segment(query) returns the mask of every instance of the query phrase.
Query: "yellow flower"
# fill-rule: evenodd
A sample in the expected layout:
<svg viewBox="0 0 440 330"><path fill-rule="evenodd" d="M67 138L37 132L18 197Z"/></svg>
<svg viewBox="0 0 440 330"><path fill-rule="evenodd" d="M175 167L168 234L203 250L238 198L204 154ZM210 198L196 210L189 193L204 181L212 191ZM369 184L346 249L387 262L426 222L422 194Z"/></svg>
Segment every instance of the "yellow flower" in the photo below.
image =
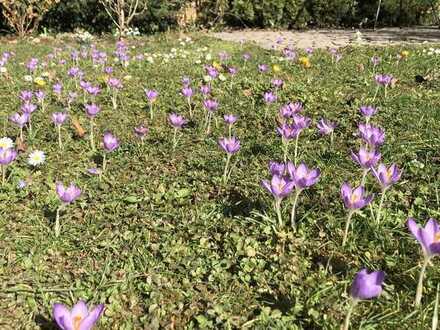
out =
<svg viewBox="0 0 440 330"><path fill-rule="evenodd" d="M308 57L300 57L298 60L301 65L305 68L310 68L311 66L311 65L310 61Z"/></svg>
<svg viewBox="0 0 440 330"><path fill-rule="evenodd" d="M400 54L402 58L407 58L410 54L410 52L406 50L402 50Z"/></svg>
<svg viewBox="0 0 440 330"><path fill-rule="evenodd" d="M278 64L274 64L272 68L275 73L277 73L281 71L282 70L281 68Z"/></svg>
<svg viewBox="0 0 440 330"><path fill-rule="evenodd" d="M219 62L214 61L212 65L212 66L218 70L220 70L222 68L221 64L217 63Z"/></svg>
<svg viewBox="0 0 440 330"><path fill-rule="evenodd" d="M36 77L34 80L34 82L37 86L42 87L44 87L46 84L45 80L43 79L45 78L40 77Z"/></svg>

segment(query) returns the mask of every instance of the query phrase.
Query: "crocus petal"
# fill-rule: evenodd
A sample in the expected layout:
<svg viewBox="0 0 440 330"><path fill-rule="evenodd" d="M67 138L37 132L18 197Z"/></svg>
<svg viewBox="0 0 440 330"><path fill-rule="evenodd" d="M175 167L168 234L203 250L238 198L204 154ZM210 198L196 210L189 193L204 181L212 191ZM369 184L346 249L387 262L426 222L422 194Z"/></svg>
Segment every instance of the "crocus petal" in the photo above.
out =
<svg viewBox="0 0 440 330"><path fill-rule="evenodd" d="M82 320L85 319L88 315L89 314L87 305L86 304L83 300L79 300L72 308L71 313L72 319L75 319L76 317L80 317Z"/></svg>
<svg viewBox="0 0 440 330"><path fill-rule="evenodd" d="M63 330L73 330L73 325L72 318L70 312L63 304L55 303L53 306L53 316L58 326Z"/></svg>
<svg viewBox="0 0 440 330"><path fill-rule="evenodd" d="M419 227L413 218L408 218L407 221L407 226L410 231L412 234L421 245L421 238L419 234Z"/></svg>
<svg viewBox="0 0 440 330"><path fill-rule="evenodd" d="M79 330L91 330L93 327L97 322L101 316L104 310L104 306L105 305L101 304L95 307L90 313L81 323Z"/></svg>
<svg viewBox="0 0 440 330"><path fill-rule="evenodd" d="M345 181L341 187L341 194L343 198L349 198L352 192L352 190L351 186L347 183Z"/></svg>

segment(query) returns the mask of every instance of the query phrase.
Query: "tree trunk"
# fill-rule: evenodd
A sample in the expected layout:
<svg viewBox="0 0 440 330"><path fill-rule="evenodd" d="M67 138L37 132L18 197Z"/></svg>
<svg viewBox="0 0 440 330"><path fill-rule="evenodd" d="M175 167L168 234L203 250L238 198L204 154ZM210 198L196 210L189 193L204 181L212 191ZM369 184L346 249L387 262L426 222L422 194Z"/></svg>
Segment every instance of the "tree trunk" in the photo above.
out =
<svg viewBox="0 0 440 330"><path fill-rule="evenodd" d="M379 0L378 5L378 6L375 19L374 26L374 30L376 30L377 23L380 11L381 4L382 0Z"/></svg>
<svg viewBox="0 0 440 330"><path fill-rule="evenodd" d="M125 0L118 0L119 2L118 11L119 11L118 15L119 27L119 39L123 39L122 38L125 28L126 23L125 20Z"/></svg>

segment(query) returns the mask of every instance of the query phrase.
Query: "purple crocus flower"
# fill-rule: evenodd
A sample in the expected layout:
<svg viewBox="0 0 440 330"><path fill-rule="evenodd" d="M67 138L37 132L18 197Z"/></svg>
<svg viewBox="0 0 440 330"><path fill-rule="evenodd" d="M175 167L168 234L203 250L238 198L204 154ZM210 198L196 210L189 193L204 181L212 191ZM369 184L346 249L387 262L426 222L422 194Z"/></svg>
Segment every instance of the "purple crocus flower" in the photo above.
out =
<svg viewBox="0 0 440 330"><path fill-rule="evenodd" d="M25 91L21 91L19 97L22 102L29 102L31 101L33 96L33 92L32 91L24 90Z"/></svg>
<svg viewBox="0 0 440 330"><path fill-rule="evenodd" d="M205 96L209 95L211 93L211 89L210 85L204 85L200 86L200 92Z"/></svg>
<svg viewBox="0 0 440 330"><path fill-rule="evenodd" d="M57 126L61 126L65 121L67 118L67 114L63 112L54 112L56 113L52 113L52 119L53 123Z"/></svg>
<svg viewBox="0 0 440 330"><path fill-rule="evenodd" d="M109 75L113 73L114 69L112 68L114 67L108 66L104 68L104 72Z"/></svg>
<svg viewBox="0 0 440 330"><path fill-rule="evenodd" d="M71 183L69 187L65 187L62 183L58 182L56 184L56 192L61 201L66 204L69 204L75 201L81 194L81 190L76 186L72 183Z"/></svg>
<svg viewBox="0 0 440 330"><path fill-rule="evenodd" d="M272 78L271 83L274 88L280 88L282 87L284 83L283 80L279 79L273 79Z"/></svg>
<svg viewBox="0 0 440 330"><path fill-rule="evenodd" d="M210 112L214 112L218 109L218 105L219 105L217 100L211 99L206 99L203 101L203 105L206 110Z"/></svg>
<svg viewBox="0 0 440 330"><path fill-rule="evenodd" d="M145 90L145 95L147 98L149 102L150 103L154 103L156 100L158 96L158 92L155 90Z"/></svg>
<svg viewBox="0 0 440 330"><path fill-rule="evenodd" d="M402 173L401 171L396 164L392 164L391 166L387 168L387 166L383 164L379 164L377 171L373 169L373 173L375 177L376 177L382 188L382 189L386 189L390 186L396 183L400 178Z"/></svg>
<svg viewBox="0 0 440 330"><path fill-rule="evenodd" d="M380 64L381 60L381 58L375 55L371 58L371 61L374 67L375 66L376 66Z"/></svg>
<svg viewBox="0 0 440 330"><path fill-rule="evenodd" d="M118 90L123 88L123 86L120 80L116 78L112 77L110 77L107 81L108 86L111 88L116 89Z"/></svg>
<svg viewBox="0 0 440 330"><path fill-rule="evenodd" d="M187 98L188 99L190 99L192 97L193 93L193 91L191 87L184 87L181 91L183 96Z"/></svg>
<svg viewBox="0 0 440 330"><path fill-rule="evenodd" d="M262 180L261 184L267 191L273 195L276 200L281 200L291 194L292 191L294 187L294 182L283 176L273 175L271 181L266 180Z"/></svg>
<svg viewBox="0 0 440 330"><path fill-rule="evenodd" d="M35 95L39 103L40 102L41 104L41 101L42 103L46 95L44 91L40 90L39 90L35 92Z"/></svg>
<svg viewBox="0 0 440 330"><path fill-rule="evenodd" d="M359 124L358 127L358 131L361 138L368 144L373 147L375 147L379 146L383 144L385 139L385 132L379 127L377 127L367 123L368 124Z"/></svg>
<svg viewBox="0 0 440 330"><path fill-rule="evenodd" d="M273 177L273 175L276 175L281 177L284 176L287 168L286 164L281 162L281 163L276 162L274 161L270 161L268 167L269 167L269 171Z"/></svg>
<svg viewBox="0 0 440 330"><path fill-rule="evenodd" d="M374 115L377 111L376 107L364 105L360 107L360 111L363 116L368 118Z"/></svg>
<svg viewBox="0 0 440 330"><path fill-rule="evenodd" d="M320 169L310 169L303 163L295 167L293 163L289 162L287 164L287 171L296 188L300 190L304 189L313 185L319 180L320 174Z"/></svg>
<svg viewBox="0 0 440 330"><path fill-rule="evenodd" d="M384 271L375 271L370 273L365 269L363 269L357 273L353 281L350 292L352 299L357 300L365 300L374 298L379 296L382 292L382 287L385 275Z"/></svg>
<svg viewBox="0 0 440 330"><path fill-rule="evenodd" d="M171 126L172 126L176 129L181 129L187 122L188 121L184 119L184 117L175 113L171 113L168 117L168 120Z"/></svg>
<svg viewBox="0 0 440 330"><path fill-rule="evenodd" d="M284 124L281 125L281 127L277 127L277 131L280 136L285 140L290 140L295 138L299 135L301 131L296 125L284 123Z"/></svg>
<svg viewBox="0 0 440 330"><path fill-rule="evenodd" d="M318 130L321 135L327 135L332 134L337 125L336 124L331 122L324 119L320 119L317 124L317 126Z"/></svg>
<svg viewBox="0 0 440 330"><path fill-rule="evenodd" d="M280 115L285 118L287 119L289 118L293 118L294 114L298 113L298 112L302 111L303 107L302 103L301 102L297 102L293 103L289 102L288 104L283 105L280 109Z"/></svg>
<svg viewBox="0 0 440 330"><path fill-rule="evenodd" d="M294 124L298 129L302 130L310 126L311 122L311 119L309 118L295 113L292 117L294 122Z"/></svg>
<svg viewBox="0 0 440 330"><path fill-rule="evenodd" d="M264 72L268 71L268 65L266 64L259 64L258 67L258 69L260 73L264 73Z"/></svg>
<svg viewBox="0 0 440 330"><path fill-rule="evenodd" d="M238 72L238 68L231 66L228 67L228 72L231 76L235 76Z"/></svg>
<svg viewBox="0 0 440 330"><path fill-rule="evenodd" d="M206 66L205 68L208 75L210 77L213 79L215 79L219 74L218 70L215 67L211 66Z"/></svg>
<svg viewBox="0 0 440 330"><path fill-rule="evenodd" d="M381 156L380 152L376 150L372 150L370 151L363 147L361 147L359 151L357 153L351 152L351 156L352 160L359 164L363 169L369 169L373 167L378 163L381 158Z"/></svg>
<svg viewBox="0 0 440 330"><path fill-rule="evenodd" d="M277 98L276 94L271 91L268 91L263 94L264 101L268 104L270 104L276 102Z"/></svg>
<svg viewBox="0 0 440 330"><path fill-rule="evenodd" d="M22 114L18 113L14 113L9 119L21 128L23 128L29 120L30 116L28 113L24 113Z"/></svg>
<svg viewBox="0 0 440 330"><path fill-rule="evenodd" d="M439 225L435 219L430 218L424 227L420 227L413 218L408 218L407 223L408 228L413 236L418 241L421 246L423 254L423 262L420 274L416 293L415 302L415 307L419 306L421 301L423 290L423 280L427 265L433 256L440 255L440 230Z"/></svg>
<svg viewBox="0 0 440 330"><path fill-rule="evenodd" d="M149 130L149 128L142 125L139 126L134 128L134 132L136 136L142 140L148 134Z"/></svg>
<svg viewBox="0 0 440 330"><path fill-rule="evenodd" d="M73 306L72 310L69 310L65 305L57 303L53 305L53 316L57 324L61 330L91 330L98 321L102 314L104 310L104 304L97 305L94 309L89 310L85 302L81 300Z"/></svg>
<svg viewBox="0 0 440 330"><path fill-rule="evenodd" d="M118 148L120 144L119 140L110 132L108 131L106 131L103 136L103 142L104 150L108 152L111 152Z"/></svg>
<svg viewBox="0 0 440 330"><path fill-rule="evenodd" d="M96 96L101 93L101 88L99 86L95 86L89 85L90 86L86 86L86 90L89 95Z"/></svg>
<svg viewBox="0 0 440 330"><path fill-rule="evenodd" d="M426 227L421 227L417 224L413 218L408 218L407 223L408 228L413 236L418 241L421 246L423 253L426 258L430 258L436 255L440 255L440 230L439 225L435 219L429 219L425 226Z"/></svg>
<svg viewBox="0 0 440 330"><path fill-rule="evenodd" d="M24 113L31 114L35 111L37 110L37 106L31 103L25 102L21 107L21 111Z"/></svg>
<svg viewBox="0 0 440 330"><path fill-rule="evenodd" d="M17 157L17 153L15 149L11 148L0 148L0 165L4 166L8 165L13 162L16 158Z"/></svg>
<svg viewBox="0 0 440 330"><path fill-rule="evenodd" d="M34 72L36 69L38 65L39 61L37 58L32 58L27 62L26 67L30 72Z"/></svg>
<svg viewBox="0 0 440 330"><path fill-rule="evenodd" d="M60 95L62 93L63 85L59 82L53 85L53 91L55 94Z"/></svg>
<svg viewBox="0 0 440 330"><path fill-rule="evenodd" d="M99 106L93 103L91 104L86 104L85 107L86 113L89 118L94 118L101 110Z"/></svg>
<svg viewBox="0 0 440 330"><path fill-rule="evenodd" d="M236 137L232 137L228 138L226 137L222 137L224 138L220 138L218 142L219 146L227 153L232 155L233 154L237 153L240 149L240 142Z"/></svg>
<svg viewBox="0 0 440 330"><path fill-rule="evenodd" d="M370 203L373 199L373 195L366 195L365 187L359 186L353 189L348 183L344 182L341 188L341 194L344 204L347 209L354 210L358 210L364 207Z"/></svg>
<svg viewBox="0 0 440 330"><path fill-rule="evenodd" d="M251 58L252 57L250 53L244 53L243 56L242 55L244 61L249 61Z"/></svg>
<svg viewBox="0 0 440 330"><path fill-rule="evenodd" d="M225 114L224 117L224 122L229 125L233 125L238 119L239 118L235 115L231 114Z"/></svg>
<svg viewBox="0 0 440 330"><path fill-rule="evenodd" d="M189 77L185 76L182 79L182 84L184 87L188 87L190 85L191 81Z"/></svg>
<svg viewBox="0 0 440 330"><path fill-rule="evenodd" d="M392 75L382 74L378 74L376 75L375 76L375 80L377 84L382 86L386 87L390 85L393 79L393 77Z"/></svg>
<svg viewBox="0 0 440 330"><path fill-rule="evenodd" d="M81 69L77 67L73 67L68 70L68 75L71 77L81 77L83 74L81 70L79 70Z"/></svg>

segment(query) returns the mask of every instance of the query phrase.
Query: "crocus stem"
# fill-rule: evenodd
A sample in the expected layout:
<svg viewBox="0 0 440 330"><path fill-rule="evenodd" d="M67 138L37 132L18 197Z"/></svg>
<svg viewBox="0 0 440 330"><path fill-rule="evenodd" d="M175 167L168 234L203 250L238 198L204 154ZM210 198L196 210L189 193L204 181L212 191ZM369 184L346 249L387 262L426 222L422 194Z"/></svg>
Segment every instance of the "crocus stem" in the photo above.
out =
<svg viewBox="0 0 440 330"><path fill-rule="evenodd" d="M284 154L283 160L284 158L284 163L288 162L287 161L288 153L288 141L285 139L282 140L283 144Z"/></svg>
<svg viewBox="0 0 440 330"><path fill-rule="evenodd" d="M105 152L103 156L102 172L105 172L107 163L106 154Z"/></svg>
<svg viewBox="0 0 440 330"><path fill-rule="evenodd" d="M386 100L387 96L387 86L385 86L384 89L384 97Z"/></svg>
<svg viewBox="0 0 440 330"><path fill-rule="evenodd" d="M61 126L59 125L57 126L58 136L58 140L59 148L61 149L63 148L62 144L61 133Z"/></svg>
<svg viewBox="0 0 440 330"><path fill-rule="evenodd" d="M383 189L381 196L381 197L377 213L376 219L376 223L379 225L381 213L381 211L385 197L386 189Z"/></svg>
<svg viewBox="0 0 440 330"><path fill-rule="evenodd" d="M296 231L296 223L295 219L296 213L296 208L298 200L298 198L301 192L301 189L296 189L294 199L291 211L291 225L293 230Z"/></svg>
<svg viewBox="0 0 440 330"><path fill-rule="evenodd" d="M283 221L282 222L281 205L281 199L277 198L275 201L275 210L277 215L278 221L279 226L282 227Z"/></svg>
<svg viewBox="0 0 440 330"><path fill-rule="evenodd" d="M362 178L361 181L361 186L364 186L366 181L366 177L369 171L369 169L365 169L363 172Z"/></svg>
<svg viewBox="0 0 440 330"><path fill-rule="evenodd" d="M6 181L6 166L4 165L0 165L1 166L2 176L2 185L4 185Z"/></svg>
<svg viewBox="0 0 440 330"><path fill-rule="evenodd" d="M333 150L334 139L334 135L333 130L330 135L330 149Z"/></svg>
<svg viewBox="0 0 440 330"><path fill-rule="evenodd" d="M61 207L60 205L57 209L56 214L55 224L54 229L55 233L55 237L59 237L60 233L60 215Z"/></svg>
<svg viewBox="0 0 440 330"><path fill-rule="evenodd" d="M211 112L208 112L207 123L207 127L206 134L208 135L210 134L211 126Z"/></svg>
<svg viewBox="0 0 440 330"><path fill-rule="evenodd" d="M175 128L174 127L173 142L173 152L174 152L177 145L177 130L179 129Z"/></svg>
<svg viewBox="0 0 440 330"><path fill-rule="evenodd" d="M20 127L20 141L23 142L23 127Z"/></svg>
<svg viewBox="0 0 440 330"><path fill-rule="evenodd" d="M342 246L346 246L345 245L347 239L349 227L350 226L352 217L354 213L354 211L350 210L352 211L349 211L346 223L346 225L343 238L342 245Z"/></svg>
<svg viewBox="0 0 440 330"><path fill-rule="evenodd" d="M232 126L230 123L228 126L229 138L233 137L232 136Z"/></svg>
<svg viewBox="0 0 440 330"><path fill-rule="evenodd" d="M112 97L112 101L113 109L116 110L117 108L117 98L116 93L113 93Z"/></svg>
<svg viewBox="0 0 440 330"><path fill-rule="evenodd" d="M93 130L94 124L93 119L90 119L90 141L92 150L95 151L94 134Z"/></svg>
<svg viewBox="0 0 440 330"><path fill-rule="evenodd" d="M267 118L268 110L269 106L267 105L266 104L265 109L264 118Z"/></svg>
<svg viewBox="0 0 440 330"><path fill-rule="evenodd" d="M419 277L415 300L415 306L417 307L420 305L423 291L423 283L424 275L426 270L427 264L428 266L429 258L427 257L425 257L423 262Z"/></svg>
<svg viewBox="0 0 440 330"><path fill-rule="evenodd" d="M373 102L374 102L377 96L380 86L378 85L376 88L375 94L374 95L372 103Z"/></svg>
<svg viewBox="0 0 440 330"><path fill-rule="evenodd" d="M29 128L29 132L32 132L32 128L31 115L29 115L29 121L28 122L29 126L28 124Z"/></svg>
<svg viewBox="0 0 440 330"><path fill-rule="evenodd" d="M225 165L223 176L223 180L225 184L227 181L227 179L228 169L231 157L231 154L228 153L227 155L227 159Z"/></svg>
<svg viewBox="0 0 440 330"><path fill-rule="evenodd" d="M297 165L297 161L298 147L299 133L296 137L295 142L294 157L294 162L295 166Z"/></svg>
<svg viewBox="0 0 440 330"><path fill-rule="evenodd" d="M439 296L439 284L437 284L437 290L435 303L433 316L432 321L432 325L431 329L433 330L437 330L438 324L438 314Z"/></svg>
<svg viewBox="0 0 440 330"><path fill-rule="evenodd" d="M191 119L193 116L192 108L191 104L191 100L192 99L188 98L188 102L190 117Z"/></svg>
<svg viewBox="0 0 440 330"><path fill-rule="evenodd" d="M356 306L357 302L357 301L352 299L350 303L350 305L345 319L344 324L343 330L348 330L349 328L351 316L355 306Z"/></svg>
<svg viewBox="0 0 440 330"><path fill-rule="evenodd" d="M153 112L153 105L151 101L150 103L150 119L153 120L153 115L154 117Z"/></svg>

